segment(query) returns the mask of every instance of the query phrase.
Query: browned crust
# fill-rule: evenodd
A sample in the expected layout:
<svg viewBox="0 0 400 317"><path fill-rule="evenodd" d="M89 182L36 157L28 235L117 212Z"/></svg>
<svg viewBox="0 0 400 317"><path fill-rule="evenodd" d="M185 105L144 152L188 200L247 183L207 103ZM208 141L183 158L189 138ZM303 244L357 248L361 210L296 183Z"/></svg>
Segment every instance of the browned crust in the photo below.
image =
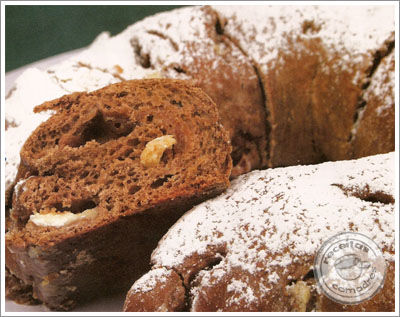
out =
<svg viewBox="0 0 400 317"><path fill-rule="evenodd" d="M260 281L268 281L266 272L251 273L238 267L233 269L219 278L218 282L212 282L207 286L201 286L201 270L212 270L216 265L206 259L215 258L215 252L210 250L200 257L203 261L199 261L197 255L187 258L180 268L174 268L180 277L186 288L186 298L181 300L179 307L186 307L185 311L200 312L216 311L247 312L290 312L303 311L296 298L290 291L290 287L302 280L306 284L311 296L306 303L305 311L312 312L357 312L361 311L378 312L394 312L394 293L395 289L394 278L394 261L388 262L386 277L383 287L373 298L356 305L343 305L333 301L320 292L317 288L312 269L314 260L313 256L301 256L296 262L284 267L278 265L271 269L279 275L278 284L260 283ZM164 288L179 284L175 279L167 278L165 282L158 282L152 291L144 292L128 292L125 302L124 311L157 311L163 303L160 299L164 295L158 296L153 295L161 293ZM249 303L239 293L232 295L232 291L229 291L227 287L233 280L243 281L252 291L253 296L258 299ZM191 278L187 279L188 275L185 275L183 267L189 268L193 265L197 267L196 272L191 273ZM194 302L192 297L191 290L199 287L196 291L199 294ZM262 287L269 289L267 297L263 291ZM198 263L203 263L203 267L199 267ZM176 311L170 305L171 311ZM230 301L236 297L237 301ZM270 261L275 257L269 257Z"/></svg>

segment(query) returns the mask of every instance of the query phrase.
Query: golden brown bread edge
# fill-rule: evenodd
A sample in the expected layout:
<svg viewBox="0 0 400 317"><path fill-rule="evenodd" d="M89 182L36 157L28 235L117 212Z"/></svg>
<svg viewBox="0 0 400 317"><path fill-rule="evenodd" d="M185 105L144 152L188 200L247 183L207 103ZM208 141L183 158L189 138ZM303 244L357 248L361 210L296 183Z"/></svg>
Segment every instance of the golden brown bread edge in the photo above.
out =
<svg viewBox="0 0 400 317"><path fill-rule="evenodd" d="M95 298L101 295L127 290L131 283L149 268L149 256L158 241L167 230L183 213L194 205L223 191L228 185L232 165L230 156L231 148L228 137L221 124L215 104L202 90L185 81L166 79L129 80L89 93L76 93L42 105L36 110L51 109L57 111L50 119L39 126L27 140L21 152L21 172L19 181L24 183L15 189L6 238L6 264L9 271L33 289L33 297L54 310L68 310L80 302ZM29 220L33 213L38 214L65 212L80 214L87 210L95 212L93 217L59 227L44 226ZM165 150L156 166L144 167L141 155L149 142L162 135L173 135L177 143L170 149Z"/></svg>

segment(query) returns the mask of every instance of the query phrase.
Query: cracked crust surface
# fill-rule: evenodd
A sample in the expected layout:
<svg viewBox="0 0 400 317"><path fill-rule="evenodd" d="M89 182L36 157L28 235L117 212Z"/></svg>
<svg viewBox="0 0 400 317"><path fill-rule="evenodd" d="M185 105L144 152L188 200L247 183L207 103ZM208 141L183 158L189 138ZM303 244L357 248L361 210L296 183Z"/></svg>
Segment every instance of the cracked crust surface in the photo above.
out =
<svg viewBox="0 0 400 317"><path fill-rule="evenodd" d="M357 16L350 15L351 9L343 6L246 6L246 8L238 6L216 6L215 9L223 20L228 21L223 30L254 63L259 71L266 99L267 120L270 127L268 137L268 166L273 167L300 164L313 164L329 160L343 160L357 157L352 140L352 133L355 133L355 124L364 92L375 70L394 45L393 33L394 28L393 7L359 6ZM389 136L371 132L371 136L376 143L381 138L391 143L390 136L394 131L394 126L391 122ZM369 155L390 152L390 147L379 147ZM375 112L374 116L383 116Z"/></svg>
<svg viewBox="0 0 400 317"><path fill-rule="evenodd" d="M354 148L354 156L358 158L363 156L372 155L378 152L382 153L394 150L395 142L395 132L393 128L395 125L395 87L395 74L394 69L395 65L394 50L392 50L390 54L384 57L371 78L369 85L365 90L363 94L363 100L365 100L365 105L359 116L353 142Z"/></svg>
<svg viewBox="0 0 400 317"><path fill-rule="evenodd" d="M183 216L161 240L152 255L153 269L133 285L126 298L125 310L156 311L163 305L162 296L151 296L180 282L187 288L185 302L175 306L190 311L337 311L394 311L394 285L393 281L394 267L394 152L350 161L324 163L319 165L271 169L249 173L236 179L225 193L197 206ZM355 306L337 305L317 291L313 274L313 262L315 254L322 243L334 235L344 231L353 231L365 234L375 241L383 251L388 267L388 272L383 290L372 299ZM180 276L181 281L167 277L164 273L173 270Z"/></svg>

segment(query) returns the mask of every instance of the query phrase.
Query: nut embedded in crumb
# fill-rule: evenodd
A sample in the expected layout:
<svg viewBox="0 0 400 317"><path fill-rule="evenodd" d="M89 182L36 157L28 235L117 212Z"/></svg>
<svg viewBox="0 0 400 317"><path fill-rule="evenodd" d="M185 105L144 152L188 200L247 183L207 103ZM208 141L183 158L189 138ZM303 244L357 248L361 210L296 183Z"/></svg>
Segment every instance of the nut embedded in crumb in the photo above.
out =
<svg viewBox="0 0 400 317"><path fill-rule="evenodd" d="M87 209L81 213L76 214L67 211L63 212L56 212L52 210L48 211L44 210L45 211L39 213L35 213L30 216L30 221L34 223L35 225L40 226L44 226L59 227L66 226L87 218L93 218L97 216L97 212L95 208L91 209Z"/></svg>
<svg viewBox="0 0 400 317"><path fill-rule="evenodd" d="M291 296L291 300L294 311L302 312L306 312L307 305L311 297L311 293L310 288L304 281L299 281L295 283L295 284L288 287L288 292Z"/></svg>
<svg viewBox="0 0 400 317"><path fill-rule="evenodd" d="M141 154L140 160L142 164L146 167L154 167L158 165L165 150L171 149L173 145L177 142L175 138L171 135L166 135L154 139L146 144L145 148Z"/></svg>

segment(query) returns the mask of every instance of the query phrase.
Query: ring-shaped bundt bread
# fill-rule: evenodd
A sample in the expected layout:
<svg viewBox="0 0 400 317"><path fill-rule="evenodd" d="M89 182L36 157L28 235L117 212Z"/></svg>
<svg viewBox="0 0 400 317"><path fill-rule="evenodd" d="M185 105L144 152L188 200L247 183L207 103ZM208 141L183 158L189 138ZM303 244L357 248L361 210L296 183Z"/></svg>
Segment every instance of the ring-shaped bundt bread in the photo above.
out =
<svg viewBox="0 0 400 317"><path fill-rule="evenodd" d="M362 6L193 6L155 15L133 24L120 34L112 37L103 33L89 48L67 60L44 71L32 69L19 78L7 98L6 117L6 211L7 239L20 247L7 249L7 294L22 301L37 301L25 293L33 291L36 297L46 298L45 303L55 309L69 309L78 301L90 297L105 284L111 293L120 286L127 288L148 264L151 249L161 235L185 209L210 195L220 192L227 186L227 176L234 178L255 169L353 159L394 150L395 116L394 71L394 6ZM216 103L220 118L214 120L215 109L203 117L195 108L186 113L178 99L168 100L169 111L132 101L137 110L133 116L123 100L130 98L104 88L100 103L95 102L96 89L129 79L156 77L190 80ZM222 123L232 147L231 156L233 167L230 174L230 161L225 156L230 147L217 123L215 129L189 124L202 118ZM55 110L60 122L35 132L18 155L29 134ZM44 255L28 245L50 241L55 245ZM118 286L112 279L118 266L126 270L126 279ZM131 250L122 247L128 239L138 258L131 266L121 258L131 257ZM36 105L77 91L87 92L64 97L39 107L40 112L33 114L31 109ZM69 107L77 101L85 115L76 117ZM85 253L76 251L82 247L104 258L101 263ZM45 270L55 272L59 264L69 266L62 274L44 275ZM81 276L95 273L94 266L102 272L90 283ZM92 236L96 228L104 229L102 241ZM185 187L183 177L197 174L191 180L193 187ZM182 295L180 287L171 290L175 299ZM58 244L56 239L69 235L68 243ZM34 263L41 273L33 273L27 263ZM221 141L209 144L203 143L211 136ZM180 198L173 198L175 185L179 187ZM54 218L55 210L63 212L64 216ZM144 132L145 139L131 137ZM56 285L63 285L65 291L59 293ZM80 100L90 101L91 106L84 106ZM176 173L175 166L188 169ZM44 226L47 221L61 226ZM199 142L187 142L193 135ZM136 167L125 168L129 160ZM115 225L102 226L111 219ZM161 203L155 210L151 206L156 202ZM59 110L69 114L64 119ZM195 152L181 152L185 147ZM148 250L139 255L141 248Z"/></svg>

